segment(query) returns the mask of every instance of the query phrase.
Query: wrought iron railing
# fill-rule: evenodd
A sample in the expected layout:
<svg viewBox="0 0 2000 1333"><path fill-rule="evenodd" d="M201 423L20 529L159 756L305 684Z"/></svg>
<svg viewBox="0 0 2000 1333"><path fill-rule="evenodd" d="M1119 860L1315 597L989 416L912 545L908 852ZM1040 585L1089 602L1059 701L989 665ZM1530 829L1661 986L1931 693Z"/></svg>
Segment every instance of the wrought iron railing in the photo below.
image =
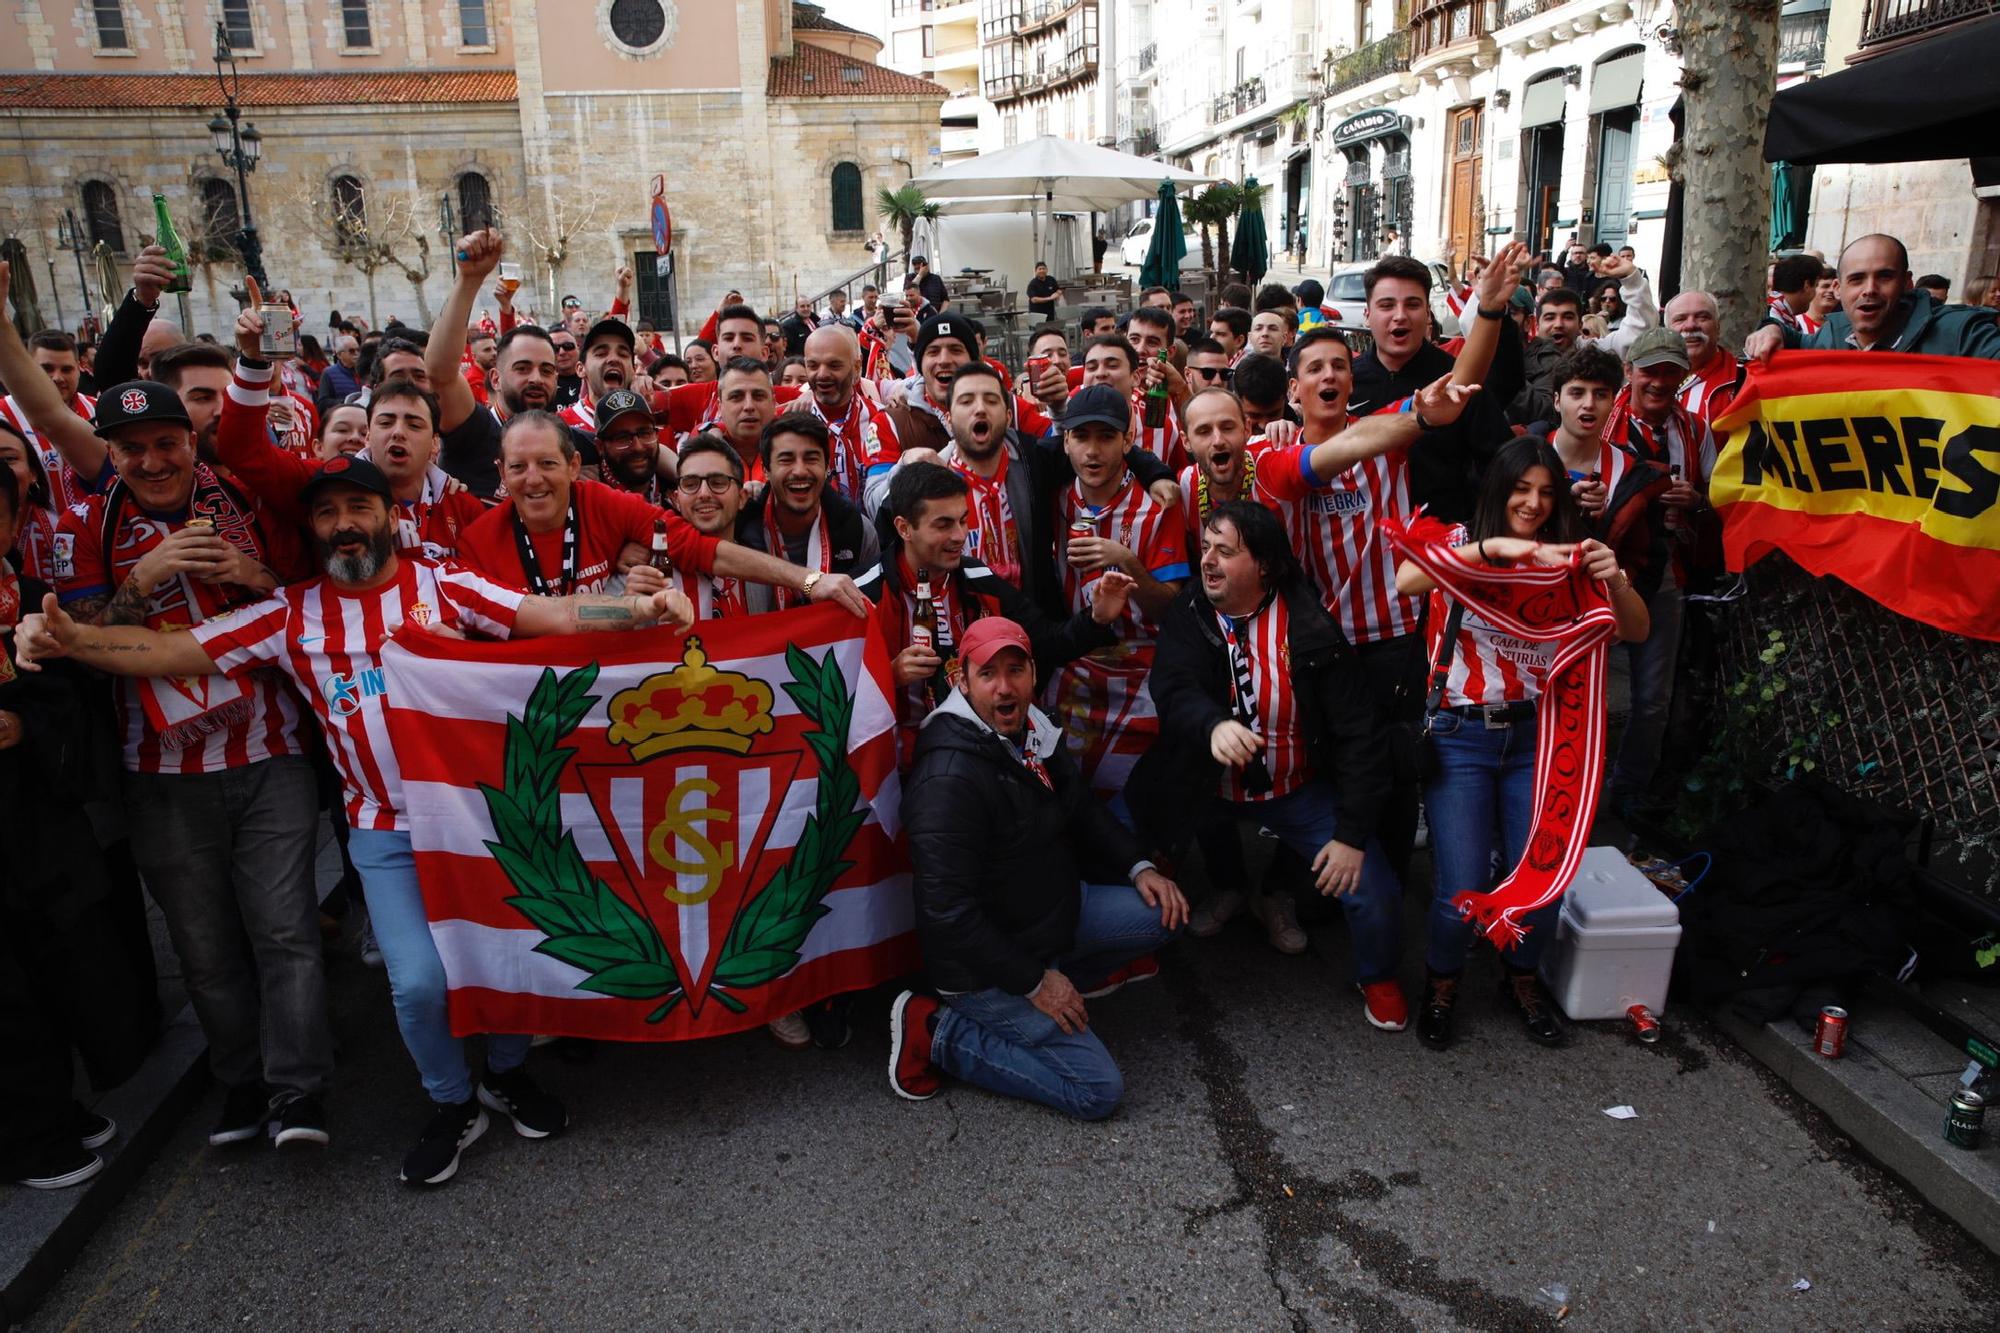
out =
<svg viewBox="0 0 2000 1333"><path fill-rule="evenodd" d="M1795 64L1817 67L1823 64L1828 26L1829 10L1822 10L1782 15L1780 21L1778 58L1780 65Z"/></svg>
<svg viewBox="0 0 2000 1333"><path fill-rule="evenodd" d="M1862 47L1901 40L1967 21L2000 13L2000 0L1867 0L1860 41Z"/></svg>
<svg viewBox="0 0 2000 1333"><path fill-rule="evenodd" d="M1410 22L1410 52L1412 59L1420 59L1458 43L1486 36L1497 26L1500 18L1499 0L1445 0L1413 13Z"/></svg>
<svg viewBox="0 0 2000 1333"><path fill-rule="evenodd" d="M1266 101L1266 88L1263 78L1259 76L1245 81L1230 92L1215 98L1210 108L1209 123L1214 124L1225 121L1261 106Z"/></svg>
<svg viewBox="0 0 2000 1333"><path fill-rule="evenodd" d="M1337 94L1390 73L1408 70L1410 36L1408 30L1400 29L1387 36L1350 53L1335 58L1330 65L1326 82L1326 93Z"/></svg>
<svg viewBox="0 0 2000 1333"><path fill-rule="evenodd" d="M1521 23L1571 2L1571 0L1529 0L1529 3L1521 4L1509 9L1501 16L1498 27L1507 27Z"/></svg>

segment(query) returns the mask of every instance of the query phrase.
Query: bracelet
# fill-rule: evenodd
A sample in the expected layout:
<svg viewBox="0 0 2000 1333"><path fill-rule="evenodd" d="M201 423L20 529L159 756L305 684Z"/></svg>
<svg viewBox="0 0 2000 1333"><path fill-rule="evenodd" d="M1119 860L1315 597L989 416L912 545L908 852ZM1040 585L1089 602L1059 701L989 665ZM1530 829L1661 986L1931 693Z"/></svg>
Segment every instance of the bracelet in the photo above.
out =
<svg viewBox="0 0 2000 1333"><path fill-rule="evenodd" d="M1492 563L1491 558L1487 553L1485 544L1486 538L1481 538L1478 544L1478 549L1482 562L1490 565Z"/></svg>
<svg viewBox="0 0 2000 1333"><path fill-rule="evenodd" d="M1505 318L1508 312L1507 307L1503 307L1491 309L1482 306L1477 309L1478 318L1496 321Z"/></svg>

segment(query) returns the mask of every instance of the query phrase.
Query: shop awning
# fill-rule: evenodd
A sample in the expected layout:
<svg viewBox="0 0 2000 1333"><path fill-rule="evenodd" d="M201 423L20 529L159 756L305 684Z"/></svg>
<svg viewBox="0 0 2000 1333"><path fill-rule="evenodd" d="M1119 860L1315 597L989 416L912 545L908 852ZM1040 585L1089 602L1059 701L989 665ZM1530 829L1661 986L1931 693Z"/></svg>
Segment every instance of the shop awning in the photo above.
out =
<svg viewBox="0 0 2000 1333"><path fill-rule="evenodd" d="M1805 164L1949 160L1993 155L2000 105L2000 17L1957 26L1932 37L1830 75L1782 90L1772 99L1763 154L1766 161Z"/></svg>
<svg viewBox="0 0 2000 1333"><path fill-rule="evenodd" d="M1565 85L1561 76L1554 76L1529 84L1524 91L1520 128L1527 129L1560 121L1563 117Z"/></svg>
<svg viewBox="0 0 2000 1333"><path fill-rule="evenodd" d="M1599 63L1592 72L1588 110L1591 114L1638 105L1641 87L1643 52L1632 52L1625 55Z"/></svg>

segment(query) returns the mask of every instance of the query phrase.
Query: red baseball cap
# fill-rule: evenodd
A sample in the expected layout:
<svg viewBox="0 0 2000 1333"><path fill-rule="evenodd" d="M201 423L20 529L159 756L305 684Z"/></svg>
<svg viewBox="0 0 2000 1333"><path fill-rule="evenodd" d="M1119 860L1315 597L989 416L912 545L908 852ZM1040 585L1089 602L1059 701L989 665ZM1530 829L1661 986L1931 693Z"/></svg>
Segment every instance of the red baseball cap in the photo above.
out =
<svg viewBox="0 0 2000 1333"><path fill-rule="evenodd" d="M964 666L981 667L1002 649L1017 648L1032 659L1032 648L1026 631L1017 623L1004 617L993 616L979 619L968 628L960 641L959 656Z"/></svg>

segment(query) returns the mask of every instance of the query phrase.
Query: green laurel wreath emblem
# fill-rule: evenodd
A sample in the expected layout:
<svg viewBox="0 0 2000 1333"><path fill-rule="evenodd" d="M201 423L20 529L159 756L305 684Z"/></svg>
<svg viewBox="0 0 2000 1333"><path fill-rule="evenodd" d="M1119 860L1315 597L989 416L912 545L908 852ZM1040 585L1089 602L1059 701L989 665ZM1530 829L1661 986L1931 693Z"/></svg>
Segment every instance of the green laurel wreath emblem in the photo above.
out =
<svg viewBox="0 0 2000 1333"><path fill-rule="evenodd" d="M623 999L664 999L646 1021L660 1023L683 1001L692 978L683 977L653 922L590 871L560 816L559 778L577 751L562 745L598 700L589 692L600 671L594 663L560 674L545 668L520 716L509 715L502 787L480 784L496 836L486 843L517 894L505 900L547 936L534 949L590 974L577 988ZM811 927L829 911L822 899L852 863L842 855L865 820L857 776L846 758L853 703L843 673L831 651L819 663L795 646L787 646L786 661L792 679L782 686L814 728L804 735L820 767L816 803L787 862L747 901L731 926L706 993L736 1014L749 1008L735 993L777 980L795 967Z"/></svg>

